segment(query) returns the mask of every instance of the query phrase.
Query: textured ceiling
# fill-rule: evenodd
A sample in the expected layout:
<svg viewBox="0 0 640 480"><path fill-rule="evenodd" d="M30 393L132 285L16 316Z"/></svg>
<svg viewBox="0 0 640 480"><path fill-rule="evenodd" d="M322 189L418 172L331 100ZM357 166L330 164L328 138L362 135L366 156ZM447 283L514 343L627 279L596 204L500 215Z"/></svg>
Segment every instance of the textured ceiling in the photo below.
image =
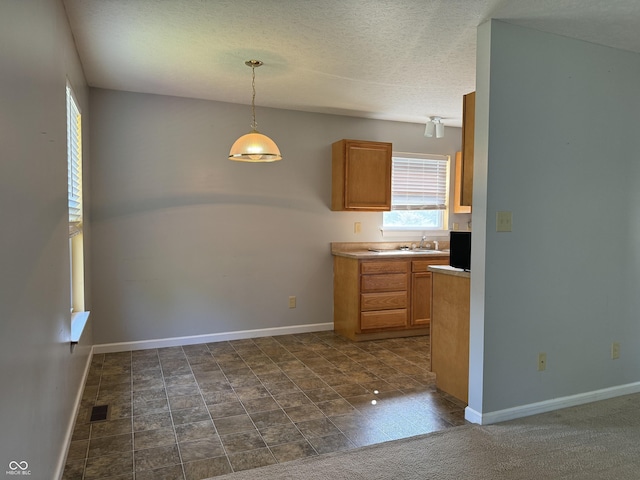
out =
<svg viewBox="0 0 640 480"><path fill-rule="evenodd" d="M243 61L255 58L266 63L256 71L256 105L280 108L421 123L429 116L442 116L446 125L461 126L462 95L475 89L476 26L492 18L640 53L640 0L150 0L63 0L88 83L96 87L249 104L251 100L251 71Z"/></svg>

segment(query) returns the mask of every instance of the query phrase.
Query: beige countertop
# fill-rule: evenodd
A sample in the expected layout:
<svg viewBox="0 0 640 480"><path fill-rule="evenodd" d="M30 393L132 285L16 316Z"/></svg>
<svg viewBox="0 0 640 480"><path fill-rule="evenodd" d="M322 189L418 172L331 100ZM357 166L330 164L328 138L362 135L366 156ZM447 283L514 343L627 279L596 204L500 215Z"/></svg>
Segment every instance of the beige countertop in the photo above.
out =
<svg viewBox="0 0 640 480"><path fill-rule="evenodd" d="M444 274L448 275L461 277L466 278L470 278L470 272L465 270L453 267L446 265L433 265L428 267L428 270L434 273Z"/></svg>
<svg viewBox="0 0 640 480"><path fill-rule="evenodd" d="M449 250L409 249L398 249L405 244L385 243L331 243L331 255L362 259L389 258L448 258L449 254Z"/></svg>

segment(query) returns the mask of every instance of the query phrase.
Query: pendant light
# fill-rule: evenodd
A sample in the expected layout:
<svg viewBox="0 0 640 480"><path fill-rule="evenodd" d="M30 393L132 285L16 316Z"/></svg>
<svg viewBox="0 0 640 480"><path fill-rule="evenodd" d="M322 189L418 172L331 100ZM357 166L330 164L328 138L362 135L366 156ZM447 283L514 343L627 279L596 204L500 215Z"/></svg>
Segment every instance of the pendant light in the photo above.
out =
<svg viewBox="0 0 640 480"><path fill-rule="evenodd" d="M238 138L233 145L228 156L229 160L248 162L271 162L281 160L282 156L275 142L265 135L258 132L255 111L255 69L264 63L258 60L249 60L244 63L252 69L252 88L253 92L252 99L252 117L251 132Z"/></svg>

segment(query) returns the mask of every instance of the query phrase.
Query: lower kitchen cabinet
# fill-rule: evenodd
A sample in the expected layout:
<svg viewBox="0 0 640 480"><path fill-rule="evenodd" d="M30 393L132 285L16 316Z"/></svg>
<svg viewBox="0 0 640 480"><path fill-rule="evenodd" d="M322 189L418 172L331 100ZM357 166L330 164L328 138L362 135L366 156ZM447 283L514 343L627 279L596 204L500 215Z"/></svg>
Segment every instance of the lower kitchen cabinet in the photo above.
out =
<svg viewBox="0 0 640 480"><path fill-rule="evenodd" d="M448 264L448 257L432 258L425 260L417 260L413 258L373 259L360 259L334 255L334 331L354 341L429 334L431 310L431 273L427 270L429 265L437 265Z"/></svg>
<svg viewBox="0 0 640 480"><path fill-rule="evenodd" d="M415 327L424 326L429 328L431 316L432 282L432 273L427 269L431 265L448 265L449 259L434 259L430 260L412 260L411 295L411 315L410 324Z"/></svg>

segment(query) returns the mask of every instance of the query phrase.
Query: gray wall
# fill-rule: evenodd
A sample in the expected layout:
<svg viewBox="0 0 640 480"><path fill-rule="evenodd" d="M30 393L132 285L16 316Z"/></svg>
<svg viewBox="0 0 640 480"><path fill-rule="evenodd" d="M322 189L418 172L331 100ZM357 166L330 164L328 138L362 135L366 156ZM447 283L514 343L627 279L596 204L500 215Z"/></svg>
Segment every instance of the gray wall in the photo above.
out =
<svg viewBox="0 0 640 480"><path fill-rule="evenodd" d="M447 128L444 139L425 139L423 125L260 108L256 111L261 130L277 142L285 159L272 164L245 164L226 160L232 142L250 128L250 106L170 97L91 89L93 256L93 318L96 343L124 342L332 322L332 260L329 243L336 241L384 241L380 233L381 213L333 212L329 210L331 187L331 142L344 138L393 142L395 151L452 154L460 148L460 128ZM297 309L288 309L288 296L297 295ZM353 222L362 221L362 234L353 234ZM456 218L464 226L470 216Z"/></svg>
<svg viewBox="0 0 640 480"><path fill-rule="evenodd" d="M90 332L83 337L81 346L70 355L69 269L66 142L66 110L65 89L67 76L75 89L85 120L88 119L88 93L62 5L59 1L43 0L17 1L0 1L0 199L0 350L0 471L7 470L10 461L27 461L33 478L54 478L59 460L64 458L67 429L72 423L75 398L80 388L91 341Z"/></svg>
<svg viewBox="0 0 640 480"><path fill-rule="evenodd" d="M470 407L479 412L488 412L640 381L640 298L637 292L640 273L640 229L636 221L640 216L640 145L637 134L640 105L640 55L591 44L494 21L480 27L478 40L476 160L473 223L471 388ZM513 211L513 233L495 233L496 211ZM537 353L548 353L547 371L537 372ZM621 359L610 360L611 342L621 342Z"/></svg>

